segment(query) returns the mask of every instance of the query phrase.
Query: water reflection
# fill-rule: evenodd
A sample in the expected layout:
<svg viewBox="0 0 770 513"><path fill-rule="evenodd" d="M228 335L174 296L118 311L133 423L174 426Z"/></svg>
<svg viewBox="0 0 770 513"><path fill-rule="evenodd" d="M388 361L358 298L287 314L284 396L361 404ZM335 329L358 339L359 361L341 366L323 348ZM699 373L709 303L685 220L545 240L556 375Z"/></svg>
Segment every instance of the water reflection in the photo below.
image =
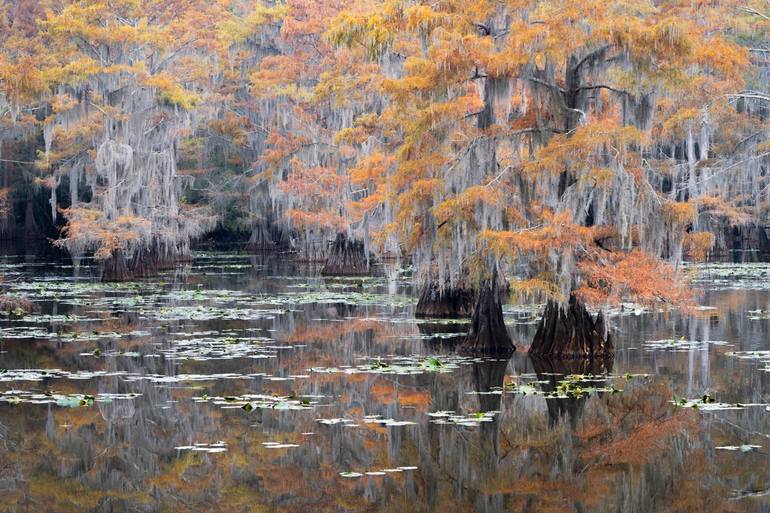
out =
<svg viewBox="0 0 770 513"><path fill-rule="evenodd" d="M132 288L96 284L86 263L73 280L73 268L24 257L5 258L2 273L16 277L10 289L36 295L40 312L30 318L0 321L0 369L28 371L25 379L0 379L0 390L95 396L94 403L70 408L49 404L0 402L0 511L244 511L531 512L770 511L768 458L770 415L765 406L705 412L671 406L671 399L712 394L724 403L767 403L770 384L760 361L738 359L730 352L769 350L770 320L751 320L747 311L770 310L770 294L765 290L709 290L703 302L718 308L684 319L671 314L623 315L612 319L620 336L615 361L541 361L518 352L510 360L478 360L449 365L462 325L413 320L414 298L409 281L393 267L376 279L334 280L318 278L309 270L270 257L209 254L189 265ZM245 396L270 396L271 406L246 411L237 400ZM647 346L646 341L683 338L699 344L664 349ZM588 390L616 386L624 391L564 394L564 380L571 375L570 386ZM514 340L531 339L532 324L510 324ZM716 448L745 444L761 446L744 452ZM507 386L512 382L531 383L533 394ZM414 362L393 372L398 356ZM238 318L221 319L224 310L243 312Z"/></svg>
<svg viewBox="0 0 770 513"><path fill-rule="evenodd" d="M607 380L601 377L612 373L613 358L551 360L553 359L532 358L532 365L542 388L545 392L558 394L560 384L570 376L585 376L585 379L574 379L570 385L586 388L592 387L601 388L607 384ZM573 429L577 428L579 419L582 415L589 396L588 394L575 397L561 397L549 398L546 402L548 409L550 427L556 426L565 416ZM604 392L597 392L598 396Z"/></svg>

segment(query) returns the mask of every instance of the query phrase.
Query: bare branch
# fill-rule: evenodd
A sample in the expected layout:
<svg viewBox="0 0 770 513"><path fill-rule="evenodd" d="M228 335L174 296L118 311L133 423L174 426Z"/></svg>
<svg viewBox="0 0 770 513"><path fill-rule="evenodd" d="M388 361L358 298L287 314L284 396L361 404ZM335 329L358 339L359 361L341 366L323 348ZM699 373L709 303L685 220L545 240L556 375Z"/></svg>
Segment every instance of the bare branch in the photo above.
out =
<svg viewBox="0 0 770 513"><path fill-rule="evenodd" d="M770 17L760 12L753 8L749 7L739 7L739 10L741 10L750 14L753 14L762 18L768 21L770 21Z"/></svg>
<svg viewBox="0 0 770 513"><path fill-rule="evenodd" d="M597 85L590 85L578 87L575 91L591 90L604 89L623 95L629 95L631 94L627 91L615 88L611 86L603 84Z"/></svg>

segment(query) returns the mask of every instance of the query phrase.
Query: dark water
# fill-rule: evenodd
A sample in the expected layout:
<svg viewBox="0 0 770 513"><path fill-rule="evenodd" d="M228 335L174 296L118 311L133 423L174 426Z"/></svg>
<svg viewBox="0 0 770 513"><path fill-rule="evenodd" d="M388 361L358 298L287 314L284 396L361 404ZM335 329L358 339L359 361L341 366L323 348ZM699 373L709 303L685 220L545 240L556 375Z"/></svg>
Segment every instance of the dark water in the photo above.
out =
<svg viewBox="0 0 770 513"><path fill-rule="evenodd" d="M612 317L618 353L612 362L536 362L521 351L508 361L461 358L453 351L463 324L414 322L414 297L407 273L390 266L380 278L325 280L279 259L220 254L199 254L192 264L139 284L103 285L91 279L88 266L78 269L29 257L7 256L0 265L7 289L35 300L37 312L19 319L0 319L0 511L111 512L178 511L336 512L351 511L416 512L428 511L535 512L770 511L770 319L770 265L711 265L702 279L704 309L691 315L636 312L630 306ZM510 331L521 348L532 338L536 308L506 308Z"/></svg>

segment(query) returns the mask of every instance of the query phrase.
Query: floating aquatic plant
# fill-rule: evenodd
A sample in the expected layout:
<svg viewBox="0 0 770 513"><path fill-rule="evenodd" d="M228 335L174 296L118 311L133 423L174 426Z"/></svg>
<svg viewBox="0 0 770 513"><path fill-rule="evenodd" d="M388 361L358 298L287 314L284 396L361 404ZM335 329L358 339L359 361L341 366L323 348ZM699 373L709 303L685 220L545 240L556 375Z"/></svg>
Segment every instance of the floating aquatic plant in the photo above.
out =
<svg viewBox="0 0 770 513"><path fill-rule="evenodd" d="M355 366L325 367L314 367L309 370L315 373L333 373L356 374L361 373L406 375L433 372L442 373L451 372L457 369L462 365L466 365L475 362L483 361L483 359L466 357L455 355L447 355L445 356L430 356L426 357L412 356L395 356L387 358L376 357L378 358L363 357L368 362Z"/></svg>
<svg viewBox="0 0 770 513"><path fill-rule="evenodd" d="M443 425L450 424L467 427L477 427L486 422L492 422L495 416L499 411L476 412L467 414L459 414L452 411L438 411L427 413L431 418L431 423Z"/></svg>
<svg viewBox="0 0 770 513"><path fill-rule="evenodd" d="M95 402L106 403L121 399L133 399L142 394L135 393L127 393L123 394L113 393L104 393L92 395L84 394L65 394L50 392L41 393L18 390L11 390L0 393L0 402L5 402L11 404L20 404L24 403L33 404L52 404L63 407L71 407L92 406Z"/></svg>
<svg viewBox="0 0 770 513"><path fill-rule="evenodd" d="M363 423L378 424L388 427L395 427L411 425L415 425L418 423L411 421L397 420L390 418L384 418L380 415L368 415L363 417Z"/></svg>
<svg viewBox="0 0 770 513"><path fill-rule="evenodd" d="M551 382L544 380L531 380L521 383L514 381L506 383L503 390L508 393L527 395L542 396L548 399L555 399L578 398L599 393L619 393L623 390L612 385L597 386L590 383L603 384L610 380L616 379L620 376L608 375L568 375L557 381L552 391L534 385L538 384L543 385ZM625 378L629 381L634 375L628 374Z"/></svg>
<svg viewBox="0 0 770 513"><path fill-rule="evenodd" d="M371 471L360 472L350 471L340 472L339 475L344 478L359 478L365 475L374 476L383 476L389 473L394 473L408 471L413 471L419 468L416 466L400 466L400 467L381 469L383 470Z"/></svg>
<svg viewBox="0 0 770 513"><path fill-rule="evenodd" d="M248 412L259 409L294 410L311 409L318 403L307 397L299 398L292 396L275 396L256 394L249 394L240 396L210 396L206 395L192 398L196 402L207 402L227 408L240 408Z"/></svg>
<svg viewBox="0 0 770 513"><path fill-rule="evenodd" d="M199 452L214 453L222 453L227 451L227 443L223 441L221 441L214 443L210 444L204 443L196 443L192 445L186 446L180 446L174 448L177 450L187 450Z"/></svg>
<svg viewBox="0 0 770 513"><path fill-rule="evenodd" d="M714 449L722 450L735 451L739 451L744 453L753 451L753 450L762 448L762 446L749 444L743 444L739 446L732 446L734 445L726 446L718 446Z"/></svg>
<svg viewBox="0 0 770 513"><path fill-rule="evenodd" d="M766 406L768 405L765 403L728 403L718 402L715 398L708 394L706 394L700 398L690 399L684 397L680 398L674 398L671 403L679 407L699 409L705 411L734 410L740 410L751 407Z"/></svg>
<svg viewBox="0 0 770 513"><path fill-rule="evenodd" d="M269 449L277 449L294 448L301 446L298 444L288 443L268 442L263 442L262 445Z"/></svg>
<svg viewBox="0 0 770 513"><path fill-rule="evenodd" d="M725 341L711 340L688 340L683 337L677 338L643 341L642 346L648 350L671 350L675 351L704 350L711 346L721 346L732 345Z"/></svg>

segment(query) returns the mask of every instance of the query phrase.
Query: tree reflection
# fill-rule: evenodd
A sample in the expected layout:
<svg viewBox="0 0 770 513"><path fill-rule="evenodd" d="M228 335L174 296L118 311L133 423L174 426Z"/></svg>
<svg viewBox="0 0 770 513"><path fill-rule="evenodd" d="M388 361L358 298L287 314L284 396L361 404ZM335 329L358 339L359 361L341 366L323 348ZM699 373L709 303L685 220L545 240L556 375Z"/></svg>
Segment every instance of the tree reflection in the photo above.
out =
<svg viewBox="0 0 770 513"><path fill-rule="evenodd" d="M584 358L568 359L545 359L537 357L532 357L532 364L541 388L545 393L556 393L560 382L571 376L584 376L588 379L575 379L574 383L583 387L604 387L608 382L600 377L611 373L613 364L613 358L588 359ZM576 428L584 410L588 395L560 397L549 398L546 402L549 416L549 423L552 427L558 424L562 418L567 417L572 428Z"/></svg>
<svg viewBox="0 0 770 513"><path fill-rule="evenodd" d="M139 397L69 409L46 405L0 403L0 512L39 511L74 512L216 511L323 512L542 512L763 511L763 498L753 494L768 487L766 454L760 451L743 454L712 449L768 429L765 411L736 411L732 417L708 415L671 406L672 389L680 395L707 385L731 400L763 401L769 376L758 372L736 374L726 348L693 352L638 352L641 337L663 338L672 325L690 337L735 338L746 333L735 349L761 349L769 325L747 321L745 309L763 308L767 295L722 293L727 310L717 326L707 319L667 320L650 315L620 318L620 332L645 334L621 342L615 360L536 360L521 352L507 360L471 359L456 368L410 373L347 372L363 362L396 357L449 359L456 344L445 340L458 327L411 322L407 308L326 303L292 305L279 314L252 320L150 321L145 312L116 303L96 312L65 300L43 303L44 313L88 314L90 319L77 325L83 338L93 331L117 333L113 338L94 340L4 339L0 367L10 369L75 369L110 373L87 380L48 378L33 382L6 383L4 388L67 393L137 393ZM200 342L208 331L229 331L234 339L251 333L268 338L273 352L267 358L177 359L168 356L183 338ZM247 275L204 275L193 266L189 278L207 288L298 293L270 272L258 269ZM304 410L269 408L248 411L192 400L203 395L226 397L247 394L310 397L319 404ZM624 392L547 398L568 375L583 388L616 385ZM490 422L439 423L430 415L445 410L470 421L482 412L496 412ZM227 452L206 454L175 447L226 441ZM505 384L523 376L533 381L539 393L517 394ZM173 381L183 374L209 375L210 379L195 382ZM53 321L48 329L71 332L74 322ZM159 296L157 305L188 304L173 296ZM365 474L404 466L418 468L379 475ZM374 417L404 422L400 426L368 421ZM298 446L276 449L263 445L271 442ZM361 472L362 478L344 478L340 472ZM321 282L302 279L302 285L316 289ZM138 378L152 375L167 378L167 383ZM220 373L243 375L237 379L215 377ZM235 298L231 304L254 300L246 295ZM316 366L340 372L314 372ZM318 420L346 419L331 425ZM627 379L625 373L650 374ZM151 334L131 336L137 329Z"/></svg>

